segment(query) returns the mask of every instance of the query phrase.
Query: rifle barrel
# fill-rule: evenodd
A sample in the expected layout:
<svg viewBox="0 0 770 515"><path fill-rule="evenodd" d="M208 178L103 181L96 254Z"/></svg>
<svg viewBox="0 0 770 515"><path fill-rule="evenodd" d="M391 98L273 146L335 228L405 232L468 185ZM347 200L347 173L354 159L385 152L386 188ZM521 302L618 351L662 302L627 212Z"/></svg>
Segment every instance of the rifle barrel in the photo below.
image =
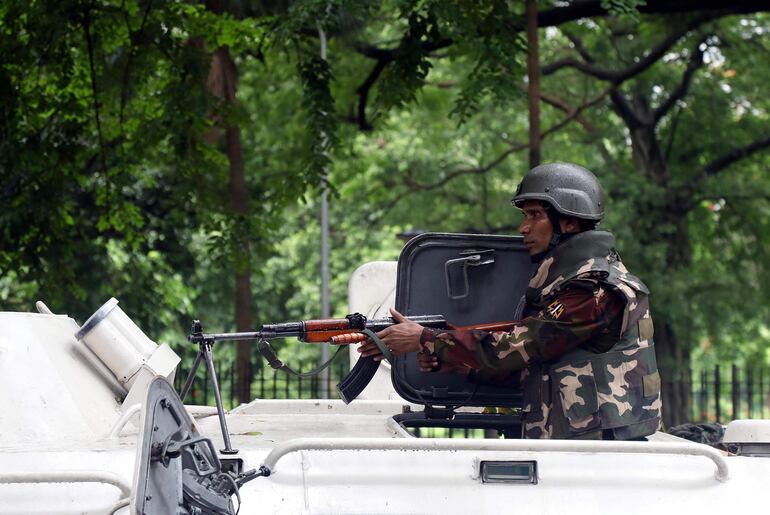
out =
<svg viewBox="0 0 770 515"><path fill-rule="evenodd" d="M421 325L433 328L441 328L446 327L447 323L445 318L440 315L420 315L416 316L409 316L408 319ZM367 320L366 327L374 332L378 332L388 327L397 323L392 317L387 317L383 318Z"/></svg>
<svg viewBox="0 0 770 515"><path fill-rule="evenodd" d="M267 339L290 337L296 337L303 341L318 330L318 334L327 332L331 335L349 331L356 332L361 330L354 327L345 326L350 322L345 319L330 319L328 320L304 321L262 325L260 331L225 333L193 333L187 338L194 343L199 343L205 341L229 341ZM410 317L409 319L427 327L438 328L446 327L447 323L444 317L439 315L423 315ZM397 323L392 317L366 320L366 328L374 332L378 332ZM324 335L316 334L317 338Z"/></svg>
<svg viewBox="0 0 770 515"><path fill-rule="evenodd" d="M288 331L284 332L264 331L257 331L253 332L218 333L203 333L196 335L191 335L190 340L194 342L198 342L207 340L216 341L229 341L246 340L269 339L284 337L300 337L305 333L302 331Z"/></svg>

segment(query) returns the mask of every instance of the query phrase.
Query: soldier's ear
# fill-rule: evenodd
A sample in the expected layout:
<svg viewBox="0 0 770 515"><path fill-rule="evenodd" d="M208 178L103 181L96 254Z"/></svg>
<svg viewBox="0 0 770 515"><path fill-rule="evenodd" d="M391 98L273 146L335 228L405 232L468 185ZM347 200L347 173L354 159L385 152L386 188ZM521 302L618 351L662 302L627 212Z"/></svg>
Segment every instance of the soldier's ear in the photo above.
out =
<svg viewBox="0 0 770 515"><path fill-rule="evenodd" d="M562 216L559 220L560 225L562 233L574 233L580 231L580 224L578 219L574 217L566 217Z"/></svg>

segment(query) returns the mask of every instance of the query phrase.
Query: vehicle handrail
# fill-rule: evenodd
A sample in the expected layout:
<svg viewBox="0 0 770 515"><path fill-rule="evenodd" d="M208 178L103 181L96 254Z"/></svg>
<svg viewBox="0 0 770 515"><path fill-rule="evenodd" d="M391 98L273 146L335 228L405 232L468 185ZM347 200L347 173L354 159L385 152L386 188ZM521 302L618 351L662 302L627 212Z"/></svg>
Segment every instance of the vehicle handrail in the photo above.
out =
<svg viewBox="0 0 770 515"><path fill-rule="evenodd" d="M142 403L137 403L130 406L125 410L121 416L114 424L109 433L109 437L112 438L120 436L120 433L125 426L131 418L140 413L142 407Z"/></svg>
<svg viewBox="0 0 770 515"><path fill-rule="evenodd" d="M0 484L24 484L47 483L102 483L111 485L117 487L121 493L121 498L129 497L131 492L131 487L124 478L112 472L103 470L67 470L65 471L29 472L20 472L4 473L0 474Z"/></svg>
<svg viewBox="0 0 770 515"><path fill-rule="evenodd" d="M290 453L303 450L408 450L441 451L441 450L544 452L605 453L634 454L662 454L696 456L702 456L711 459L716 466L715 478L722 483L729 479L729 469L726 461L719 451L703 444L670 442L610 441L571 440L487 440L437 439L373 438L297 438L277 444L265 458L263 466L272 474L278 461L284 456Z"/></svg>

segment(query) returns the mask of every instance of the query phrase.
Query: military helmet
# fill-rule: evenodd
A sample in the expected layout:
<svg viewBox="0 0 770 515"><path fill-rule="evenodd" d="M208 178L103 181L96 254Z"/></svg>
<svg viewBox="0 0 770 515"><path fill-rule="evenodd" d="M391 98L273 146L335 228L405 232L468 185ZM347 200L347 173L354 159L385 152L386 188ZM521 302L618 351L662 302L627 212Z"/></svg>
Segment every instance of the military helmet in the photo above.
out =
<svg viewBox="0 0 770 515"><path fill-rule="evenodd" d="M592 172L578 165L567 163L551 163L538 166L530 170L522 180L512 200L512 204L520 208L525 201L536 200L547 202L561 215L572 216L581 219L599 221L604 215L602 186Z"/></svg>

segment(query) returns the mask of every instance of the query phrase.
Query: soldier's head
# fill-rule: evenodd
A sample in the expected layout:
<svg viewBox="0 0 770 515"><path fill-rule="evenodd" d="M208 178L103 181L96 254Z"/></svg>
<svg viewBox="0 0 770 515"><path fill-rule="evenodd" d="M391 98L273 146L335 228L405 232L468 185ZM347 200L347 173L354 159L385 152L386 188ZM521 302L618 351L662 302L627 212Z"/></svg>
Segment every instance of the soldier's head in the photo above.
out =
<svg viewBox="0 0 770 515"><path fill-rule="evenodd" d="M529 171L520 184L511 202L522 211L524 218L519 228L524 238L524 242L531 256L539 256L557 245L564 235L594 229L603 216L602 189L596 177L588 170L578 165L565 163L554 163L538 166Z"/></svg>

